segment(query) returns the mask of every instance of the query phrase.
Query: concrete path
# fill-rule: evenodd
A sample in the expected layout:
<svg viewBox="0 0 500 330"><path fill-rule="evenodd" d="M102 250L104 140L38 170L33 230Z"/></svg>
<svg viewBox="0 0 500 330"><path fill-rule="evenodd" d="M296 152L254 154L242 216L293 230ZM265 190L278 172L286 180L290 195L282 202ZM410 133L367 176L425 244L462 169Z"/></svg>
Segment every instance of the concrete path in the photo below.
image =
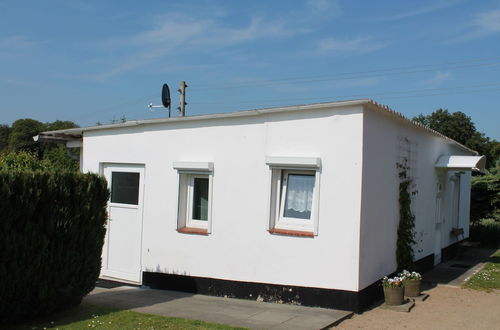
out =
<svg viewBox="0 0 500 330"><path fill-rule="evenodd" d="M488 258L497 250L493 249L469 248L462 248L457 256L453 259L447 262L440 264L430 271L424 274L424 281L426 285L434 286L437 285L443 285L455 287L461 287L464 282L470 277L483 268L484 264L488 261Z"/></svg>
<svg viewBox="0 0 500 330"><path fill-rule="evenodd" d="M321 329L330 327L352 316L351 312L329 309L259 302L246 300L215 297L172 291L158 290L127 286L121 286L113 288L96 287L88 296L84 298L84 302L91 304L130 310L146 313L197 320L255 329Z"/></svg>

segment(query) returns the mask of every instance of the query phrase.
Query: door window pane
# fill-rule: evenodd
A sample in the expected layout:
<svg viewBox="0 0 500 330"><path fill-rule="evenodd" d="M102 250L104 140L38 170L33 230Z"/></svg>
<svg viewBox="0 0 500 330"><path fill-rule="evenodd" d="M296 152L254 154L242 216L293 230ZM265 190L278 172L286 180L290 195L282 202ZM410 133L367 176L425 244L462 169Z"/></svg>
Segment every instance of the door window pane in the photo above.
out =
<svg viewBox="0 0 500 330"><path fill-rule="evenodd" d="M286 194L284 212L283 217L303 219L309 220L311 217L311 213L315 180L315 175L299 174L288 174L286 185Z"/></svg>
<svg viewBox="0 0 500 330"><path fill-rule="evenodd" d="M112 176L111 183L112 181L111 194L111 202L114 203L129 204L138 205L139 191L139 173L129 172L112 172Z"/></svg>
<svg viewBox="0 0 500 330"><path fill-rule="evenodd" d="M193 203L192 218L195 220L199 220L208 221L208 206L209 184L209 178L194 178L193 189Z"/></svg>

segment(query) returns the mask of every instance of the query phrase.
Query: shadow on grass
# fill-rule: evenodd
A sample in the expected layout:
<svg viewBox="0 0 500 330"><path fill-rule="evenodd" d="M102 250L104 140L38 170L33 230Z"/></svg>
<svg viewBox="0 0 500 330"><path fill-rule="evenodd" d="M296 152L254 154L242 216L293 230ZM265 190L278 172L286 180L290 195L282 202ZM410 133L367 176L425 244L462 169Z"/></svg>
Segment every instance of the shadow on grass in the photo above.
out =
<svg viewBox="0 0 500 330"><path fill-rule="evenodd" d="M90 305L90 304L83 303L78 306L73 307L63 311L57 312L49 316L47 316L30 320L26 320L15 324L1 326L5 329L18 330L24 330L47 329L60 327L64 327L65 325L80 321L90 320L97 316L106 315L117 311L117 309L106 307Z"/></svg>
<svg viewBox="0 0 500 330"><path fill-rule="evenodd" d="M488 262L496 264L500 264L500 256L492 256L488 261Z"/></svg>
<svg viewBox="0 0 500 330"><path fill-rule="evenodd" d="M21 330L28 329L32 330L37 329L47 329L61 327L73 323L87 320L91 321L95 316L101 316L124 310L149 306L191 296L193 294L182 292L146 289L139 287L112 281L98 280L96 287L91 293L84 297L81 304L63 311L56 312L48 316L25 320L9 325L0 325L0 328L5 329Z"/></svg>

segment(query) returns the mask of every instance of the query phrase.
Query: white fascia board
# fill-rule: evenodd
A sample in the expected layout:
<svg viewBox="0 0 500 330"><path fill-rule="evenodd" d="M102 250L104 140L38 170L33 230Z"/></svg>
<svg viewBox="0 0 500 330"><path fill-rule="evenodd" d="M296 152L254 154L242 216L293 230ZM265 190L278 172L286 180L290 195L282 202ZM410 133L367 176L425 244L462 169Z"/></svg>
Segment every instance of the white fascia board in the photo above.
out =
<svg viewBox="0 0 500 330"><path fill-rule="evenodd" d="M213 162L195 162L179 161L175 161L177 162L173 162L173 168L179 171L213 171L214 165L213 167Z"/></svg>
<svg viewBox="0 0 500 330"><path fill-rule="evenodd" d="M265 160L267 165L273 167L283 167L306 168L321 168L321 159L318 157L292 157L270 156L266 156Z"/></svg>
<svg viewBox="0 0 500 330"><path fill-rule="evenodd" d="M439 158L435 165L436 168L446 168L452 170L474 170L482 172L486 171L485 170L486 160L485 156L468 156L448 155L444 155L439 157Z"/></svg>

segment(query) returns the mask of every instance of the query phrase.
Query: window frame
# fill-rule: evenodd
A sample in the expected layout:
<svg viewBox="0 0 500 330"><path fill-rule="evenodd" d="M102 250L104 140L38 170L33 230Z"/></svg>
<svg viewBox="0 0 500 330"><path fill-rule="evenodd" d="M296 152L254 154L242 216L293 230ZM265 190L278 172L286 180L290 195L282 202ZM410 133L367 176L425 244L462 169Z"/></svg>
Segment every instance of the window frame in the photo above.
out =
<svg viewBox="0 0 500 330"><path fill-rule="evenodd" d="M193 234L207 235L211 233L212 224L213 182L213 163L209 162L173 162L173 168L178 171L177 200L177 231L184 233ZM192 212L194 189L194 178L208 178L208 203L207 220L202 220L192 219Z"/></svg>
<svg viewBox="0 0 500 330"><path fill-rule="evenodd" d="M285 211L285 207L288 190L288 184L289 180L288 176L292 174L299 175L307 175L314 176L314 181L316 178L316 172L312 170L299 170L281 169L281 178L279 178L280 199L279 208L276 206L276 210L278 213L276 217L279 226L283 225L286 226L307 227L311 227L304 224L310 223L313 219L313 210L316 181L313 188L313 201L311 207L311 212L310 217L306 219L287 217L284 215ZM285 182L285 176L287 177Z"/></svg>
<svg viewBox="0 0 500 330"><path fill-rule="evenodd" d="M183 173L186 175L187 185L186 208L187 206L186 215L186 227L191 228L199 228L203 229L207 228L207 224L209 220L210 210L210 178L209 174L191 173L193 174ZM196 178L208 179L209 184L208 189L208 193L207 220L193 219L194 190L194 183Z"/></svg>
<svg viewBox="0 0 500 330"><path fill-rule="evenodd" d="M320 176L321 172L321 159L312 157L266 157L266 163L269 167L269 182L268 187L270 187L268 195L268 231L274 234L280 234L294 236L317 236L319 227L318 221L319 217ZM314 183L313 198L311 209L311 215L309 219L304 219L284 217L284 207L287 188L288 190L288 179L284 188L283 181L284 175L289 175L291 174L303 174L314 175L315 179Z"/></svg>

